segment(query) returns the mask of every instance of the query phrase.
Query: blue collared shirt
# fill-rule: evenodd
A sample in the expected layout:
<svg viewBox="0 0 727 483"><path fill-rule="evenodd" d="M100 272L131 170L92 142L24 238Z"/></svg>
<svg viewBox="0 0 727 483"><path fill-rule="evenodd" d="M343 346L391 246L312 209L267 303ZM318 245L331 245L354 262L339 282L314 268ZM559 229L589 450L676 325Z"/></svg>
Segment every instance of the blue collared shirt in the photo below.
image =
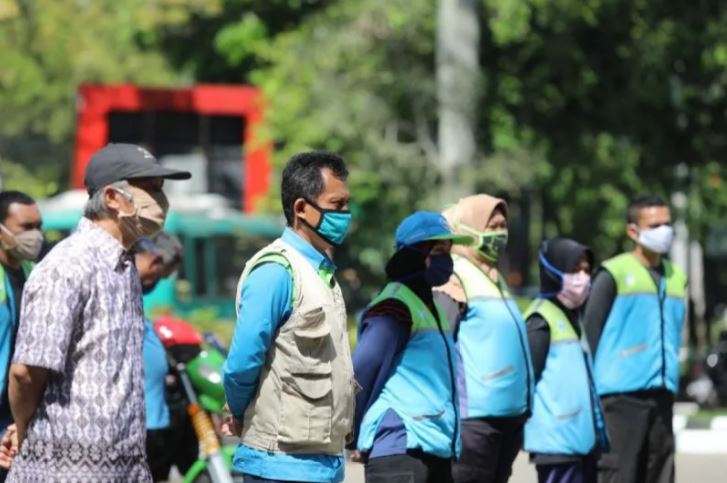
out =
<svg viewBox="0 0 727 483"><path fill-rule="evenodd" d="M292 310L293 279L287 268L277 263L264 263L254 269L248 276L241 288L239 313L229 353L224 366L224 382L226 398L231 411L240 420L257 391L260 373L263 367L275 333L288 320ZM343 456L291 454L264 451L241 444L236 451L233 464L236 471L266 479L299 480L303 474L306 481L333 483L342 481L345 467ZM280 238L303 256L324 278L336 268L333 262L287 227Z"/></svg>
<svg viewBox="0 0 727 483"><path fill-rule="evenodd" d="M151 319L145 318L143 349L145 384L145 394L146 424L147 430L153 430L167 428L170 424L170 413L168 404L166 400L166 378L169 372L169 366L164 346L155 331Z"/></svg>

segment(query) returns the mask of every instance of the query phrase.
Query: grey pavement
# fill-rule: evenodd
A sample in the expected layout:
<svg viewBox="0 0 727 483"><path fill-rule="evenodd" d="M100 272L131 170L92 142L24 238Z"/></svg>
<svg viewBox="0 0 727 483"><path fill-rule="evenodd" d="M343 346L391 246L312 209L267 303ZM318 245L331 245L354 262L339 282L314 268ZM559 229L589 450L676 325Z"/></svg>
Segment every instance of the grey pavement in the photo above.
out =
<svg viewBox="0 0 727 483"><path fill-rule="evenodd" d="M727 454L711 455L677 454L676 461L676 483L727 483ZM525 453L521 453L515 463L512 477L508 483L537 483L537 477L533 466L529 464ZM363 468L361 464L348 463L345 483L364 483Z"/></svg>

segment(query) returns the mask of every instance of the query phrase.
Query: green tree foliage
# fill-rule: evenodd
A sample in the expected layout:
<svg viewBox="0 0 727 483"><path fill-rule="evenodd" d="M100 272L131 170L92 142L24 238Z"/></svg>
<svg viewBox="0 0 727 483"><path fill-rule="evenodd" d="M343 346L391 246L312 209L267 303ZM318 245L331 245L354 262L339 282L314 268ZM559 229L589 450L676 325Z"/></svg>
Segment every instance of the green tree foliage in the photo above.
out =
<svg viewBox="0 0 727 483"><path fill-rule="evenodd" d="M301 24L298 29L278 35L273 42L258 51L268 66L255 72L252 79L263 87L270 103L269 122L274 138L280 141L277 157L280 164L293 153L305 149L325 149L343 154L353 168L350 181L355 202L355 231L347 244L346 262L357 268L360 280L369 288L372 274L382 274L384 261L392 251L394 230L399 221L414 209L425 206L435 197L438 176L434 162L436 151L432 137L436 120L436 103L433 80L433 49L435 6L432 2L410 2L403 0L364 0L356 2L337 2ZM362 293L363 300L371 294ZM359 282L352 277L354 287Z"/></svg>
<svg viewBox="0 0 727 483"><path fill-rule="evenodd" d="M67 165L74 122L73 100L78 82L86 81L177 85L181 82L252 82L264 88L268 104L269 137L275 141L277 168L294 152L304 149L327 149L341 153L351 163L357 226L347 246L347 264L359 271L346 273L352 284L368 286L380 277L398 220L417 208L439 209L436 193L441 175L437 169L435 65L436 2L431 0L161 0L97 1L7 0L0 2L0 113L1 170L12 160L23 165L11 176L46 175L48 183L60 179L54 167ZM689 194L688 219L694 234L706 241L711 228L724 220L727 198L724 186L727 139L727 9L717 0L694 3L670 0L481 0L481 94L473 101L478 107L478 156L467 174L480 191L509 194L514 208L530 205L533 218L530 251L542 235L567 234L592 244L601 258L622 249L625 206L633 192L652 190L667 196L678 189ZM280 193L273 191L270 208Z"/></svg>
<svg viewBox="0 0 727 483"><path fill-rule="evenodd" d="M695 5L674 1L482 0L488 31L483 48L483 67L489 80L484 108L499 125L513 126L503 133L490 122L484 149L496 152L536 141L545 164L536 181L550 228L545 232L569 233L593 244L605 256L618 249L627 199L634 192L652 190L666 195L679 189L690 193L690 223L697 236L703 238L709 225L725 217L725 197L718 189L725 172L718 161L725 157L725 53L724 40L727 10L716 0Z"/></svg>
<svg viewBox="0 0 727 483"><path fill-rule="evenodd" d="M727 202L722 185L725 142L725 8L714 0L694 5L664 0L482 0L482 94L479 100L479 156L469 173L479 190L507 193L517 205L527 193L543 221L532 242L543 236L567 234L592 244L602 258L623 248L624 212L630 195L653 190L667 197L677 189L690 193L689 220L694 232L703 239L708 227L723 217ZM217 51L233 66L245 58L255 58L256 69L250 79L264 87L270 106L271 135L278 141L277 163L303 148L323 148L341 152L355 168L352 183L361 215L349 249L357 266L367 266L380 273L394 226L403 215L419 207L435 208L432 195L437 186L435 133L436 105L433 82L436 2L341 0L298 18L299 25L273 35L255 17L245 16L222 29L216 40Z"/></svg>
<svg viewBox="0 0 727 483"><path fill-rule="evenodd" d="M178 77L156 45L155 37L157 30L185 23L195 13L215 14L220 2L204 0L131 0L120 2L109 0L58 1L54 0L3 0L0 4L0 109L2 120L0 127L0 153L2 160L0 167L6 186L24 185L28 179L37 180L40 195L46 195L63 185L70 161L72 140L75 124L75 98L78 85L83 82L135 82L154 85L174 83Z"/></svg>

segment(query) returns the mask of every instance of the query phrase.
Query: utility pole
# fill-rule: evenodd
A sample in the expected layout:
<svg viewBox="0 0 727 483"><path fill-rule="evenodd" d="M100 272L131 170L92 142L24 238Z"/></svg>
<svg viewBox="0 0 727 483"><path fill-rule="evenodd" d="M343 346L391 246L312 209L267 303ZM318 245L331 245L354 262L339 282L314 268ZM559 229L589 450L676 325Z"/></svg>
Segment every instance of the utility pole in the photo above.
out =
<svg viewBox="0 0 727 483"><path fill-rule="evenodd" d="M471 176L466 176L467 168L474 164L476 153L476 142L475 131L477 98L479 94L481 76L479 62L480 24L478 16L479 4L478 0L439 0L436 45L436 74L439 122L438 132L439 166L442 179L442 186L440 194L440 204L454 203L461 197L472 193L475 187Z"/></svg>

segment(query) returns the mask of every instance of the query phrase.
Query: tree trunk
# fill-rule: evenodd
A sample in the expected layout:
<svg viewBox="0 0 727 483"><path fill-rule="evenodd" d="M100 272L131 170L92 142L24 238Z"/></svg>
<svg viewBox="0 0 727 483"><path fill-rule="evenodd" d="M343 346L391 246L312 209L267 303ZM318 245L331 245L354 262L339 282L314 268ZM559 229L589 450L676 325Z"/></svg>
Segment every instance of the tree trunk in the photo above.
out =
<svg viewBox="0 0 727 483"><path fill-rule="evenodd" d="M438 137L439 165L442 178L440 201L444 204L456 202L458 198L472 193L474 186L471 176L466 176L468 168L472 167L476 154L476 139L475 135L476 109L480 80L479 52L480 32L477 0L439 0L438 16L436 62L436 73L439 119Z"/></svg>

